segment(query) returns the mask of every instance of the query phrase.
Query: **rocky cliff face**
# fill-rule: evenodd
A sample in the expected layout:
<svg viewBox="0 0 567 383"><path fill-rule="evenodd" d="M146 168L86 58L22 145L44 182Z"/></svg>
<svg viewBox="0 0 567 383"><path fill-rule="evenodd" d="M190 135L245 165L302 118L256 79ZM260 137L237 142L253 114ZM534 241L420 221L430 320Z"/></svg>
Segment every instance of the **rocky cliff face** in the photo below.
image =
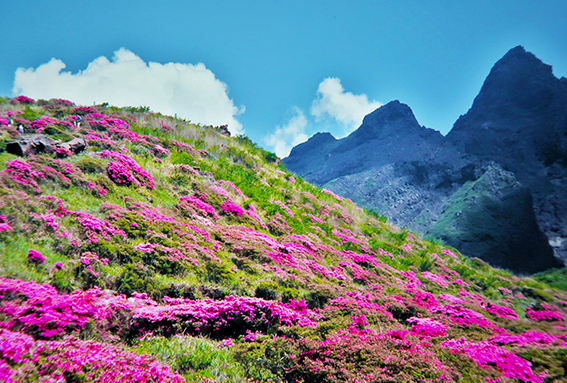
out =
<svg viewBox="0 0 567 383"><path fill-rule="evenodd" d="M443 211L439 218L427 232L429 236L440 239L445 243L461 250L467 254L481 254L483 259L492 265L525 273L540 271L560 266L553 255L553 249L538 226L534 212L531 192L520 184L513 173L504 170L499 166L493 163L477 181L468 182L455 192L443 207Z"/></svg>
<svg viewBox="0 0 567 383"><path fill-rule="evenodd" d="M295 148L284 162L289 169L310 181L328 188L386 216L395 223L442 240L464 252L518 272L534 272L561 265L557 258L567 260L567 205L564 192L567 188L567 79L554 77L551 68L521 47L515 47L495 64L469 111L459 118L446 138L436 131L420 126L409 107L397 101L390 102L365 117L362 126L346 138L337 140L329 134L316 136ZM484 188L479 186L502 176L511 182Z"/></svg>
<svg viewBox="0 0 567 383"><path fill-rule="evenodd" d="M554 248L556 255L564 260L567 259L567 154L567 78L558 79L553 75L551 66L545 64L521 47L515 47L494 65L471 109L457 121L446 138L448 142L476 162L494 161L514 173L520 183L528 188L533 196L533 205L538 224Z"/></svg>

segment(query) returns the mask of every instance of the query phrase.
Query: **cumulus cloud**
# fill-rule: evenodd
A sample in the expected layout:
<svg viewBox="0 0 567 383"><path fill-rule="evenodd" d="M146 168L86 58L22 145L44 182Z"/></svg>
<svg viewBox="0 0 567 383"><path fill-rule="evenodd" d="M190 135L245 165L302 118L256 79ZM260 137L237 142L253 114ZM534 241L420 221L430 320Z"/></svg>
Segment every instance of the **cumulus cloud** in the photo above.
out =
<svg viewBox="0 0 567 383"><path fill-rule="evenodd" d="M194 64L145 62L131 51L122 48L115 52L111 62L104 55L89 63L86 69L74 74L62 71L66 66L64 62L54 58L36 68L18 68L16 72L13 92L35 98L67 98L79 104L89 105L95 102L99 103L106 102L118 106L148 106L155 111L188 119L194 122L209 125L217 125L228 124L231 133L238 134L243 132L242 126L234 117L244 112L244 108L237 108L227 94L227 85L216 78L214 74L201 63Z"/></svg>
<svg viewBox="0 0 567 383"><path fill-rule="evenodd" d="M356 95L350 92L345 92L339 78L326 78L319 84L317 92L317 98L312 102L311 109L311 114L319 121L325 117L329 117L335 120L339 123L344 126L345 133L349 133L355 129L361 124L363 117L383 105L376 101L369 101L365 94Z"/></svg>
<svg viewBox="0 0 567 383"><path fill-rule="evenodd" d="M270 148L281 158L287 157L293 147L307 140L308 138L304 131L307 124L307 120L302 110L297 107L293 107L293 116L286 125L276 127L275 131L264 139L265 144Z"/></svg>

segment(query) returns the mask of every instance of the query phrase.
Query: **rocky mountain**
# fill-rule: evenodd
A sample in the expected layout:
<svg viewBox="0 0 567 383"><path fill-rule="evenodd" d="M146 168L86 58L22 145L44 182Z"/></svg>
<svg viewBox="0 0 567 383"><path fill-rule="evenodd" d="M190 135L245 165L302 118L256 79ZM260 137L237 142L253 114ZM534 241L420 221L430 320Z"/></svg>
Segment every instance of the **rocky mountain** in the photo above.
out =
<svg viewBox="0 0 567 383"><path fill-rule="evenodd" d="M284 162L289 169L309 181L325 187L366 207L385 215L394 223L441 240L467 254L477 256L497 266L528 273L561 266L567 258L567 173L567 79L553 76L552 69L522 47L512 49L494 65L469 111L459 119L446 137L419 124L408 106L397 101L390 102L365 117L361 127L347 137L337 140L327 133L324 145L317 145L319 134L294 148ZM495 177L513 180L503 188L498 182L489 187L479 187ZM494 204L499 206L487 222L483 220ZM524 238L526 246L520 246L517 238Z"/></svg>

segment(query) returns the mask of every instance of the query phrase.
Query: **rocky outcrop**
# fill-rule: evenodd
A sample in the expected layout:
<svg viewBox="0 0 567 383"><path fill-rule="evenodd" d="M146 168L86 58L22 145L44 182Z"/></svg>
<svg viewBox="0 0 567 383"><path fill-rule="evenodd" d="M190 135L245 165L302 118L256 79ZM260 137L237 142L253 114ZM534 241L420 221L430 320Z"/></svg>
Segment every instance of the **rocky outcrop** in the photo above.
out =
<svg viewBox="0 0 567 383"><path fill-rule="evenodd" d="M390 102L366 116L360 128L347 137L339 140L328 134L317 134L305 143L298 145L284 161L288 168L309 181L352 199L365 207L385 215L394 223L445 241L468 255L480 257L495 265L526 273L560 265L550 254L567 261L567 146L567 79L554 77L551 68L521 47L515 47L495 64L469 111L458 119L450 133L445 138L437 131L420 126L409 107L398 101ZM513 178L513 183L487 188L471 202L467 199L489 180L494 180L495 172ZM464 211L455 217L454 210L463 203L462 197L468 200Z"/></svg>
<svg viewBox="0 0 567 383"><path fill-rule="evenodd" d="M567 147L567 79L554 77L551 66L543 63L531 53L525 51L523 47L515 47L495 64L483 85L470 110L465 115L460 117L446 138L448 143L467 156L471 156L476 163L490 161L500 164L504 169L512 171L520 183L528 188L533 196L534 211L539 226L545 234L554 248L555 254L563 260L567 260Z"/></svg>
<svg viewBox="0 0 567 383"><path fill-rule="evenodd" d="M48 153L57 153L62 157L66 157L73 154L77 154L85 150L87 146L86 141L82 138L74 138L71 140L63 143L59 140L55 140L49 136L41 135L26 135L17 139L16 141L7 143L6 148L6 152L19 156L27 157L27 156L35 154Z"/></svg>
<svg viewBox="0 0 567 383"><path fill-rule="evenodd" d="M452 195L443 208L442 214L426 234L460 250L466 254L481 254L483 259L492 265L525 273L539 272L554 267L561 267L562 263L554 256L553 250L544 234L538 226L534 212L530 190L519 183L513 173L504 170L496 164L492 164L478 180L468 182Z"/></svg>

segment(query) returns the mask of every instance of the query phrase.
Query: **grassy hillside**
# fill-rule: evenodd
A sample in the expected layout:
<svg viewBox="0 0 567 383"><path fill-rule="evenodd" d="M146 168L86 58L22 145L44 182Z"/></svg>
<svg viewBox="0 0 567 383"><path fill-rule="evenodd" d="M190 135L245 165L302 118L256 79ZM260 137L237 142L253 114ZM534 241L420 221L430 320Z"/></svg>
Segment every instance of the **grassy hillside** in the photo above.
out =
<svg viewBox="0 0 567 383"><path fill-rule="evenodd" d="M0 316L0 379L9 382L128 382L434 382L563 381L567 365L566 294L534 279L519 277L420 238L356 207L353 203L291 176L274 155L261 149L245 137L227 137L222 128L199 125L149 112L147 108L79 107L66 100L37 101L20 97L0 102ZM21 157L5 152L8 143L38 134L62 141L46 148L53 151ZM63 144L75 138L87 141L87 149L76 153Z"/></svg>

